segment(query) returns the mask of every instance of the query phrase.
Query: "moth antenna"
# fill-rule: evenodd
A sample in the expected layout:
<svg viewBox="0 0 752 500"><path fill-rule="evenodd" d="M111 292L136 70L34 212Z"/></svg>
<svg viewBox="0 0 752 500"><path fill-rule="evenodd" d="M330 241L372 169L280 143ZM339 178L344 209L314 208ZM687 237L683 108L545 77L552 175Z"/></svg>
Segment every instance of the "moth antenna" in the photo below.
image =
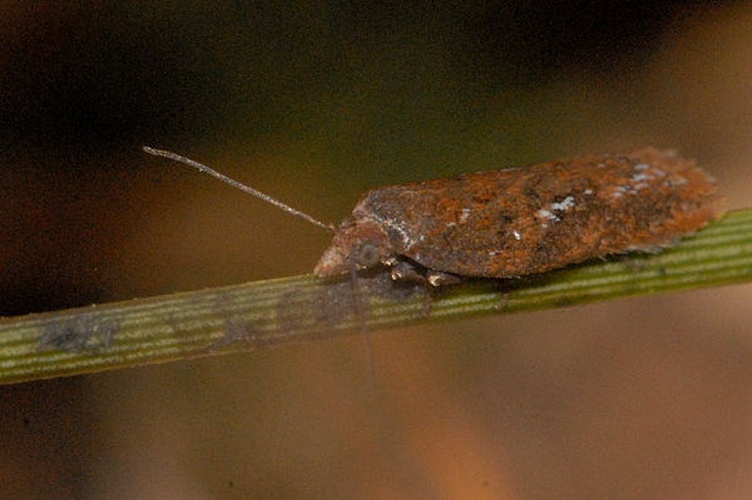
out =
<svg viewBox="0 0 752 500"><path fill-rule="evenodd" d="M333 233L337 230L332 224L327 224L317 219L306 213L296 209L264 193L231 178L205 165L193 160L170 151L156 149L148 146L143 146L143 151L151 155L164 157L180 163L188 165L202 172L210 175L225 183L230 185L242 191L267 202L277 207L290 214L297 216L306 220Z"/></svg>

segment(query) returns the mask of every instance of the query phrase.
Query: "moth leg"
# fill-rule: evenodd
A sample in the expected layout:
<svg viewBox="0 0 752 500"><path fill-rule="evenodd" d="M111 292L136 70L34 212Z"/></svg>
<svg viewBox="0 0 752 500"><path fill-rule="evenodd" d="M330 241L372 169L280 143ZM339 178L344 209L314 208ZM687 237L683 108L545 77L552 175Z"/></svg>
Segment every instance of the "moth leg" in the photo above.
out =
<svg viewBox="0 0 752 500"><path fill-rule="evenodd" d="M390 272L392 280L398 281L427 284L427 279L425 275L418 270L414 265L406 261L397 261L391 265Z"/></svg>
<svg viewBox="0 0 752 500"><path fill-rule="evenodd" d="M433 298L441 287L455 285L464 281L463 277L454 274L433 270L428 270L426 274L426 279L429 285L425 300L423 313L426 317L429 315Z"/></svg>
<svg viewBox="0 0 752 500"><path fill-rule="evenodd" d="M418 267L408 261L400 260L394 260L390 265L390 272L392 280L402 282L421 283L424 287L424 300L422 314L425 318L429 315L431 307L431 303L434 293L434 288L430 283L424 269Z"/></svg>
<svg viewBox="0 0 752 500"><path fill-rule="evenodd" d="M426 274L426 278L428 282L432 287L437 288L444 286L455 285L460 283L464 281L463 277L453 274L440 271L428 270Z"/></svg>
<svg viewBox="0 0 752 500"><path fill-rule="evenodd" d="M391 266L391 278L395 281L411 282L425 284L426 292L424 296L423 315L427 317L430 313L432 300L439 287L457 284L463 281L462 277L449 273L433 270L427 270L418 267L408 261L400 260L394 262Z"/></svg>

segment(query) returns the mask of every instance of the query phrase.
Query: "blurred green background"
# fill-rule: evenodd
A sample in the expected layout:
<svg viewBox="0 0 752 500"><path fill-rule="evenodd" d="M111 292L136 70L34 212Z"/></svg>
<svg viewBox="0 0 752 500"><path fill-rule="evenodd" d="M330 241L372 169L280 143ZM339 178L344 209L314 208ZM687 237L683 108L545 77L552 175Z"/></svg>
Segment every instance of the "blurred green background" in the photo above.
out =
<svg viewBox="0 0 752 500"><path fill-rule="evenodd" d="M143 143L190 155L326 221L341 221L364 190L383 185L645 145L678 148L717 176L732 207L750 206L752 149L752 2L482 2L422 4L343 2L206 3L202 2L0 2L0 315L14 315L310 272L330 237L323 231L188 169L141 153ZM344 338L261 352L0 388L0 497L21 498L738 498L752 495L751 364L750 287L729 288L597 305L579 309L429 326L375 334L376 384L370 388L361 338Z"/></svg>

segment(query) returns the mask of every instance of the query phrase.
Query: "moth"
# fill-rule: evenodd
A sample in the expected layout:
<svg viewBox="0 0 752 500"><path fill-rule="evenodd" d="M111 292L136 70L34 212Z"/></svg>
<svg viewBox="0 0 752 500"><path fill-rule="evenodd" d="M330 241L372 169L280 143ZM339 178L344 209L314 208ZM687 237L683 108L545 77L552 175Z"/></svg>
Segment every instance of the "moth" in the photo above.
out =
<svg viewBox="0 0 752 500"><path fill-rule="evenodd" d="M318 277L334 276L382 266L388 268L394 280L422 281L433 287L453 284L468 278L512 278L542 273L599 257L633 251L654 251L672 245L680 238L696 231L723 214L722 201L715 180L689 160L683 159L672 150L646 148L619 154L596 154L573 159L486 172L468 173L455 177L383 187L369 191L362 196L349 216L339 225L327 224L189 158L167 151L144 147L147 153L168 158L191 166L323 228L333 233L333 241L313 270Z"/></svg>

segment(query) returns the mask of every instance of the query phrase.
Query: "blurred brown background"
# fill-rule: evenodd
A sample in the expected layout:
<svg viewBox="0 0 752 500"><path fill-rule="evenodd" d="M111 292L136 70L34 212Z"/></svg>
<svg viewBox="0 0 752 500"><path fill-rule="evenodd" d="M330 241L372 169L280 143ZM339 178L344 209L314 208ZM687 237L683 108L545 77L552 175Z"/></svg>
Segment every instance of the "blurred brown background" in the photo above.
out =
<svg viewBox="0 0 752 500"><path fill-rule="evenodd" d="M719 179L733 209L750 205L752 153L752 2L471 2L461 6L388 3L294 2L251 7L239 2L0 3L0 315L13 315L309 272L330 239L324 232L190 170L140 153L144 143L189 154L329 222L347 216L359 194L370 187L642 145L673 147L696 159ZM375 334L376 386L370 389L361 338L344 338L253 353L0 388L0 498L61 498L749 498L752 494L752 334L749 286L629 300L553 312L454 323Z"/></svg>

